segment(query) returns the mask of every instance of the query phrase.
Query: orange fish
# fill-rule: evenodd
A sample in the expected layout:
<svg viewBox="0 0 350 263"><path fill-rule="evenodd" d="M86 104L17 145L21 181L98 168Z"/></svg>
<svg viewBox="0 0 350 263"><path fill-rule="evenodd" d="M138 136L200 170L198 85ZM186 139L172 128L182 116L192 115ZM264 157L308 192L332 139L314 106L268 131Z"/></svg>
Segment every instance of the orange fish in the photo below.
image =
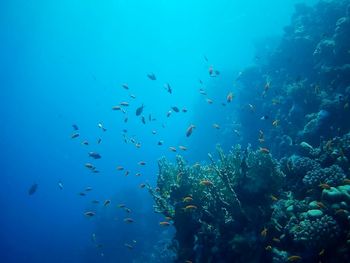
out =
<svg viewBox="0 0 350 263"><path fill-rule="evenodd" d="M186 131L186 137L188 137L192 134L193 130L196 126L192 124L191 124Z"/></svg>
<svg viewBox="0 0 350 263"><path fill-rule="evenodd" d="M186 211L192 211L197 209L197 206L193 205L188 205L183 209Z"/></svg>
<svg viewBox="0 0 350 263"><path fill-rule="evenodd" d="M320 183L322 184L319 184L319 186L321 189L325 189L329 190L331 188L328 184L324 183Z"/></svg>
<svg viewBox="0 0 350 263"><path fill-rule="evenodd" d="M183 198L183 202L192 202L193 200L194 199L190 196L185 197Z"/></svg>
<svg viewBox="0 0 350 263"><path fill-rule="evenodd" d="M287 261L288 260L290 262L298 261L302 259L302 257L295 255L288 257Z"/></svg>
<svg viewBox="0 0 350 263"><path fill-rule="evenodd" d="M207 186L211 186L214 184L209 180L202 180L201 182L200 180L200 185Z"/></svg>
<svg viewBox="0 0 350 263"><path fill-rule="evenodd" d="M158 224L161 226L170 226L171 224L170 223L166 221L163 221Z"/></svg>

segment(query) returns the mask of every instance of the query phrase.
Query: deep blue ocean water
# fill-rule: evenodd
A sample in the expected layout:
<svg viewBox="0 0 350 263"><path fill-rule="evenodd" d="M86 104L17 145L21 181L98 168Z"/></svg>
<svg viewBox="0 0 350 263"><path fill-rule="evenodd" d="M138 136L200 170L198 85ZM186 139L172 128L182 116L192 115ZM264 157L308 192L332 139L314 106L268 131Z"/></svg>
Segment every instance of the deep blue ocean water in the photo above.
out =
<svg viewBox="0 0 350 263"><path fill-rule="evenodd" d="M206 1L120 1L116 0L94 1L41 1L5 0L0 2L0 58L1 114L0 143L1 147L0 236L1 262L144 262L150 262L150 254L157 242L171 238L173 230L159 227L160 215L153 213L153 201L147 190L139 187L141 183L155 184L157 173L157 159L164 155L174 160L174 153L168 150L168 146L187 145L192 147L183 155L190 161L199 161L220 142L215 133L200 133L206 118L224 118L219 108L207 116L207 106L199 93L199 79L209 86L212 81L208 75L208 66L212 64L221 72L220 79L207 91L213 99L224 96L232 87L232 81L239 71L254 62L254 55L261 39L280 36L284 26L289 23L295 1L290 0ZM135 109L143 104L146 120L149 113L158 120L144 125L135 115ZM128 123L124 122L125 115L110 109L123 101L128 101ZM122 129L127 129L128 138L133 137L142 144L140 149L123 142ZM125 213L117 204L126 204L132 211L133 224L124 224ZM186 127L195 122L197 126L197 138L185 138ZM188 113L173 113L170 118L165 117L170 107L176 105L181 109L186 106ZM101 173L93 174L83 165L87 162L93 162ZM95 199L101 202L109 198L112 202L107 208L100 204L97 208L90 202ZM88 155L89 150L101 153L102 159L92 160ZM79 128L80 138L70 139L75 123ZM120 165L131 171L127 177L115 168ZM36 193L28 196L28 189L35 183L39 184ZM96 217L86 218L83 212L96 209ZM173 89L173 94L168 94L163 86L167 82ZM94 189L85 196L78 195L87 187ZM153 71L158 79L154 82L146 77ZM125 243L136 244L133 250L126 249ZM83 139L89 141L89 146L81 145ZM145 161L148 165L140 167L138 161ZM159 140L164 140L164 146L156 146ZM127 82L129 91L120 87ZM98 128L99 123L103 124L107 131ZM95 142L98 138L103 139L100 145ZM143 173L139 178L134 174L138 172ZM62 190L58 185L59 181L64 185ZM157 135L152 135L152 130L157 130ZM134 93L137 99L129 98Z"/></svg>

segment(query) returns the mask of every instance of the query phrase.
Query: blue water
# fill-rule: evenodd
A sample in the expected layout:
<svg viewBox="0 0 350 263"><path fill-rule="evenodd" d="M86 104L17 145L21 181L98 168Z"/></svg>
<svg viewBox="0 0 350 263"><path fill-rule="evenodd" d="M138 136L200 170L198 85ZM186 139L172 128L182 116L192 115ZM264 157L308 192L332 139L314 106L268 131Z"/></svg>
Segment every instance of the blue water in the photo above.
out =
<svg viewBox="0 0 350 263"><path fill-rule="evenodd" d="M206 84L213 82L208 75L208 66L213 65L221 72L220 79L207 92L213 99L227 95L239 71L254 62L255 48L263 38L281 36L284 26L289 23L295 1L290 0L208 1L122 1L112 0L98 1L86 0L40 1L6 0L0 2L0 57L1 113L0 142L1 147L0 236L1 262L133 262L148 262L150 253L159 240L172 237L172 230L158 227L160 216L153 212L153 201L146 189L140 189L139 183L155 184L157 173L157 159L164 155L174 160L174 153L168 150L169 146L185 145L191 148L184 156L190 161L199 161L220 142L215 133L199 132L205 125L207 106L198 92L200 79ZM146 118L150 113L158 120L144 125L135 115L135 109L143 104ZM110 109L122 101L129 101L128 122L124 123L124 114ZM122 140L122 129L142 143L140 150ZM123 220L128 215L116 206L122 202L132 210L131 216L136 222L127 225ZM170 118L165 117L169 106L187 107L188 113L173 113ZM196 123L197 138L185 138L185 130L192 123ZM93 199L113 201L109 207L91 205ZM101 173L94 174L83 166L87 162L93 162ZM71 140L72 124L78 125L80 137ZM89 151L96 151L102 155L101 160L93 160L87 156ZM38 183L38 191L29 197L28 190L33 183ZM131 171L129 177L115 169L120 165ZM82 213L92 209L98 214L92 218L86 218ZM214 117L226 118L214 104ZM167 93L163 86L167 81L173 89L173 94ZM94 189L85 196L77 194L89 186ZM130 251L123 244L136 241L134 249ZM157 77L156 81L149 80L146 75L153 71ZM121 83L128 83L130 90L122 89ZM80 145L83 140L89 140L90 146ZM98 123L103 123L107 131L98 128ZM138 161L145 161L148 165L140 167ZM164 140L164 146L157 146L158 140ZM102 137L102 143L97 146L96 139ZM63 190L57 185L60 180L63 185ZM136 99L131 99L129 94L135 94ZM97 241L91 239L95 232ZM143 175L136 177L138 171ZM152 130L158 133L152 136Z"/></svg>

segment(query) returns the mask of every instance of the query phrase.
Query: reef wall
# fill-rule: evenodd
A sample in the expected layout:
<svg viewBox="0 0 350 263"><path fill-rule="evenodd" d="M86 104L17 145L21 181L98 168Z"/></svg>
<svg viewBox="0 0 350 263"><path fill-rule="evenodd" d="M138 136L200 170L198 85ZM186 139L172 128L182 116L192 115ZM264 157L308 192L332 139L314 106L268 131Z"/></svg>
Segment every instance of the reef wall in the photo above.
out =
<svg viewBox="0 0 350 263"><path fill-rule="evenodd" d="M350 262L350 106L350 1L321 1L314 6L297 5L290 25L286 27L284 35L274 51L240 74L238 78L239 92L238 96L241 110L237 115L241 124L242 143L251 143L246 149L236 144L227 154L218 146L218 159L208 154L207 164L188 164L181 156L177 156L176 163L171 163L165 159L160 159L157 186L148 188L154 198L156 211L163 214L176 230L172 246L177 255L177 262Z"/></svg>

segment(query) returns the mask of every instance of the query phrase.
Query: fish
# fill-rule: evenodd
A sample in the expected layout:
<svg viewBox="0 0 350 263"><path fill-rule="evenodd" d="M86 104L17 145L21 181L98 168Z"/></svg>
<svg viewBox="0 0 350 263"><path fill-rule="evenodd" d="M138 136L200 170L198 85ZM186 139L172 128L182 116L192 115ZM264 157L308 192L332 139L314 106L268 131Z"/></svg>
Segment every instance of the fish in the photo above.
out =
<svg viewBox="0 0 350 263"><path fill-rule="evenodd" d="M121 208L125 208L127 206L124 204L119 204L118 207Z"/></svg>
<svg viewBox="0 0 350 263"><path fill-rule="evenodd" d="M200 183L200 185L207 186L212 186L213 184L210 180L204 179L206 180L201 180Z"/></svg>
<svg viewBox="0 0 350 263"><path fill-rule="evenodd" d="M121 110L121 106L117 105L115 106L113 106L112 109L113 110L117 111L115 110Z"/></svg>
<svg viewBox="0 0 350 263"><path fill-rule="evenodd" d="M148 119L151 123L152 120L152 118L151 114L149 114Z"/></svg>
<svg viewBox="0 0 350 263"><path fill-rule="evenodd" d="M125 172L125 176L128 176L130 172L128 170L126 171Z"/></svg>
<svg viewBox="0 0 350 263"><path fill-rule="evenodd" d="M160 140L161 141L158 141L157 145L159 146L163 145L164 141Z"/></svg>
<svg viewBox="0 0 350 263"><path fill-rule="evenodd" d="M86 193L82 192L80 192L79 195L82 196L86 196Z"/></svg>
<svg viewBox="0 0 350 263"><path fill-rule="evenodd" d="M206 100L208 104L213 104L213 100L208 98Z"/></svg>
<svg viewBox="0 0 350 263"><path fill-rule="evenodd" d="M100 138L97 139L97 144L100 144L102 141L102 139Z"/></svg>
<svg viewBox="0 0 350 263"><path fill-rule="evenodd" d="M36 183L32 184L28 191L29 196L30 195L33 195L37 190L38 189L38 185L39 184Z"/></svg>
<svg viewBox="0 0 350 263"><path fill-rule="evenodd" d="M129 103L124 101L120 103L121 106L128 107L129 105Z"/></svg>
<svg viewBox="0 0 350 263"><path fill-rule="evenodd" d="M151 80L156 80L156 77L154 73L150 73L146 75L148 76L147 77Z"/></svg>
<svg viewBox="0 0 350 263"><path fill-rule="evenodd" d="M192 124L187 128L186 133L186 137L187 137L191 136L192 133L194 128L196 128L196 126Z"/></svg>
<svg viewBox="0 0 350 263"><path fill-rule="evenodd" d="M295 255L289 257L288 256L287 261L291 262L298 261L302 259L302 257Z"/></svg>
<svg viewBox="0 0 350 263"><path fill-rule="evenodd" d="M264 115L259 119L261 120L265 120L269 119L269 116L268 115Z"/></svg>
<svg viewBox="0 0 350 263"><path fill-rule="evenodd" d="M197 209L197 206L193 205L188 205L183 209L186 211L192 211Z"/></svg>
<svg viewBox="0 0 350 263"><path fill-rule="evenodd" d="M99 204L99 201L97 200L92 200L92 203L95 204Z"/></svg>
<svg viewBox="0 0 350 263"><path fill-rule="evenodd" d="M180 111L178 107L174 106L170 108L173 110L174 110L174 112L178 113Z"/></svg>
<svg viewBox="0 0 350 263"><path fill-rule="evenodd" d="M127 213L131 213L131 209L125 207L124 209Z"/></svg>
<svg viewBox="0 0 350 263"><path fill-rule="evenodd" d="M105 200L104 204L102 205L107 206L111 203L111 200Z"/></svg>
<svg viewBox="0 0 350 263"><path fill-rule="evenodd" d="M169 110L166 115L167 118L168 116L168 119L171 115L172 111L170 110Z"/></svg>
<svg viewBox="0 0 350 263"><path fill-rule="evenodd" d="M266 252L267 251L271 251L272 249L272 247L273 246L269 245L265 247Z"/></svg>
<svg viewBox="0 0 350 263"><path fill-rule="evenodd" d="M142 175L142 174L138 172L138 173L135 174L135 176L139 176L138 177Z"/></svg>
<svg viewBox="0 0 350 263"><path fill-rule="evenodd" d="M233 131L239 138L241 136L239 131L236 129L234 129Z"/></svg>
<svg viewBox="0 0 350 263"><path fill-rule="evenodd" d="M136 116L140 116L143 111L144 107L143 103L141 106L137 108L135 114L136 112Z"/></svg>
<svg viewBox="0 0 350 263"><path fill-rule="evenodd" d="M208 62L208 58L204 55L203 56L204 60L207 62Z"/></svg>
<svg viewBox="0 0 350 263"><path fill-rule="evenodd" d="M124 222L128 223L132 223L135 221L131 218L126 218L125 217Z"/></svg>
<svg viewBox="0 0 350 263"><path fill-rule="evenodd" d="M139 142L135 144L136 149L137 148L140 148L141 146L141 142L140 144Z"/></svg>
<svg viewBox="0 0 350 263"><path fill-rule="evenodd" d="M272 124L275 128L276 127L278 126L280 121L276 119L276 120L273 121Z"/></svg>
<svg viewBox="0 0 350 263"><path fill-rule="evenodd" d="M72 126L75 131L79 130L78 126L76 124L72 124Z"/></svg>
<svg viewBox="0 0 350 263"><path fill-rule="evenodd" d="M107 130L103 125L102 123L98 123L98 127L101 129L103 129L101 130L105 132Z"/></svg>
<svg viewBox="0 0 350 263"><path fill-rule="evenodd" d="M261 130L259 130L259 136L258 140L261 144L262 143L265 141L264 136L264 132Z"/></svg>
<svg viewBox="0 0 350 263"><path fill-rule="evenodd" d="M350 179L347 179L347 178L343 180L343 183L346 184L350 184Z"/></svg>
<svg viewBox="0 0 350 263"><path fill-rule="evenodd" d="M93 187L86 187L85 190L87 192L94 190L91 188Z"/></svg>
<svg viewBox="0 0 350 263"><path fill-rule="evenodd" d="M136 99L136 96L133 94L128 95L133 99Z"/></svg>
<svg viewBox="0 0 350 263"><path fill-rule="evenodd" d="M84 213L85 216L90 217L95 216L95 212L91 211L88 211Z"/></svg>
<svg viewBox="0 0 350 263"><path fill-rule="evenodd" d="M86 141L84 141L80 144L88 146L89 144L89 142L85 140Z"/></svg>
<svg viewBox="0 0 350 263"><path fill-rule="evenodd" d="M124 246L131 250L134 248L133 246L127 243L125 243Z"/></svg>
<svg viewBox="0 0 350 263"><path fill-rule="evenodd" d="M321 209L326 209L327 208L325 204L322 202L316 202L316 205Z"/></svg>
<svg viewBox="0 0 350 263"><path fill-rule="evenodd" d="M182 111L184 113L186 113L188 110L185 108L183 108Z"/></svg>
<svg viewBox="0 0 350 263"><path fill-rule="evenodd" d="M143 188L145 188L146 184L142 183L138 186L142 189Z"/></svg>
<svg viewBox="0 0 350 263"><path fill-rule="evenodd" d="M248 104L249 109L253 112L255 112L256 109L254 105L250 104Z"/></svg>
<svg viewBox="0 0 350 263"><path fill-rule="evenodd" d="M267 153L266 154L270 153L269 149L268 149L264 147L260 147L259 151L263 153Z"/></svg>
<svg viewBox="0 0 350 263"><path fill-rule="evenodd" d="M183 151L186 151L187 149L187 147L181 145L177 147Z"/></svg>
<svg viewBox="0 0 350 263"><path fill-rule="evenodd" d="M172 89L169 83L166 83L164 86L168 93L172 94Z"/></svg>
<svg viewBox="0 0 350 263"><path fill-rule="evenodd" d="M233 93L231 92L229 92L226 98L226 100L228 103L232 102L233 98Z"/></svg>
<svg viewBox="0 0 350 263"><path fill-rule="evenodd" d="M213 126L215 129L220 129L220 128L219 124L214 123Z"/></svg>
<svg viewBox="0 0 350 263"><path fill-rule="evenodd" d="M168 221L173 220L172 217L166 216L165 219L166 220Z"/></svg>
<svg viewBox="0 0 350 263"><path fill-rule="evenodd" d="M278 198L275 196L271 194L270 196L272 201L278 201Z"/></svg>
<svg viewBox="0 0 350 263"><path fill-rule="evenodd" d="M138 162L138 166L139 165L143 166L147 164L146 163L145 161L142 161Z"/></svg>
<svg viewBox="0 0 350 263"><path fill-rule="evenodd" d="M176 148L171 146L170 148L169 146L169 150L173 152L176 152L177 151Z"/></svg>
<svg viewBox="0 0 350 263"><path fill-rule="evenodd" d="M157 133L154 129L152 132L153 136L154 135Z"/></svg>
<svg viewBox="0 0 350 263"><path fill-rule="evenodd" d="M183 198L183 202L192 202L193 200L194 199L190 196L185 197Z"/></svg>
<svg viewBox="0 0 350 263"><path fill-rule="evenodd" d="M124 119L124 123L127 123L128 121L128 117L125 117Z"/></svg>
<svg viewBox="0 0 350 263"><path fill-rule="evenodd" d="M95 166L90 163L85 163L85 167L87 167L89 169L94 170L95 168Z"/></svg>
<svg viewBox="0 0 350 263"><path fill-rule="evenodd" d="M124 89L128 90L129 88L128 84L124 83L121 85Z"/></svg>
<svg viewBox="0 0 350 263"><path fill-rule="evenodd" d="M166 227L172 225L170 223L166 221L163 221L158 224L161 226L162 226Z"/></svg>
<svg viewBox="0 0 350 263"><path fill-rule="evenodd" d="M207 95L207 93L203 90L205 89L199 89L199 93L203 95Z"/></svg>
<svg viewBox="0 0 350 263"><path fill-rule="evenodd" d="M64 187L63 188L63 184L60 180L58 183L58 186L62 191Z"/></svg>
<svg viewBox="0 0 350 263"><path fill-rule="evenodd" d="M324 255L325 251L325 249L323 249L317 254L320 256Z"/></svg>
<svg viewBox="0 0 350 263"><path fill-rule="evenodd" d="M141 118L142 123L145 124L146 124L145 117L143 115Z"/></svg>
<svg viewBox="0 0 350 263"><path fill-rule="evenodd" d="M277 243L280 243L281 242L279 238L274 237L272 240Z"/></svg>
<svg viewBox="0 0 350 263"><path fill-rule="evenodd" d="M331 188L330 185L329 185L325 183L321 183L320 185L319 183L319 187L322 189L326 189L329 190Z"/></svg>
<svg viewBox="0 0 350 263"><path fill-rule="evenodd" d="M73 133L71 136L72 139L79 137L81 135L78 133Z"/></svg>
<svg viewBox="0 0 350 263"><path fill-rule="evenodd" d="M266 237L268 232L268 230L265 226L262 231L261 230L260 234L262 237Z"/></svg>
<svg viewBox="0 0 350 263"><path fill-rule="evenodd" d="M100 159L101 157L101 155L95 152L90 152L88 153L89 157L90 157L94 159Z"/></svg>
<svg viewBox="0 0 350 263"><path fill-rule="evenodd" d="M116 168L119 172L120 171L124 170L124 167L120 166L116 166L118 167Z"/></svg>

